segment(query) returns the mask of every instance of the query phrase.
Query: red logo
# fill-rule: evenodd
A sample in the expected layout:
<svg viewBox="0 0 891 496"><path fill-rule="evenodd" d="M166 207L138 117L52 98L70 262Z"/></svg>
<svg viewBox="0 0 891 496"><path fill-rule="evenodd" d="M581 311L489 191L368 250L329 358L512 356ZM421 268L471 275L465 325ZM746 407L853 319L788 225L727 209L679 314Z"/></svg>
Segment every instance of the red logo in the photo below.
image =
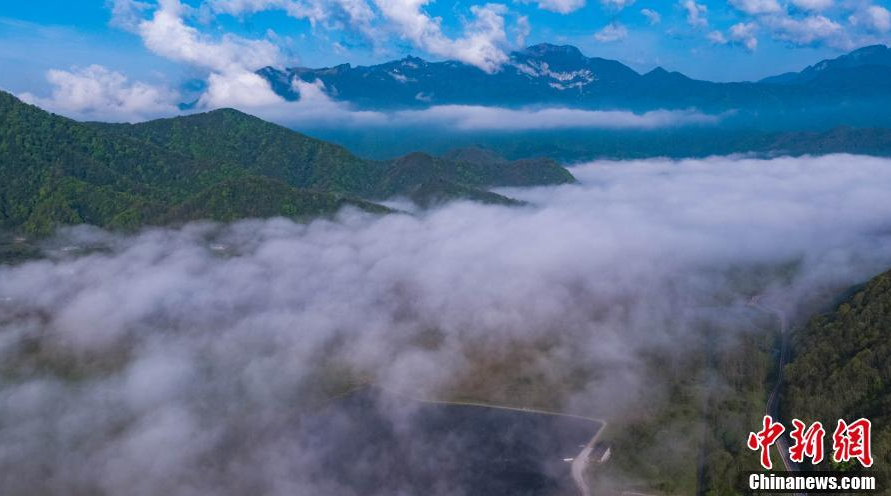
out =
<svg viewBox="0 0 891 496"><path fill-rule="evenodd" d="M846 462L853 458L859 460L864 467L870 467L873 462L871 454L871 423L868 419L862 418L849 424L840 419L833 435L833 448L834 452L833 459L836 462Z"/></svg>
<svg viewBox="0 0 891 496"><path fill-rule="evenodd" d="M790 460L797 463L803 463L805 457L811 458L811 462L814 466L818 464L824 459L824 440L826 432L820 421L816 422L806 429L805 423L797 419L792 419L793 430L789 433L794 443L789 449Z"/></svg>
<svg viewBox="0 0 891 496"><path fill-rule="evenodd" d="M785 427L781 424L773 421L772 417L768 415L763 418L763 429L757 433L753 432L749 434L747 445L752 450L761 450L761 464L765 469L770 470L772 466L769 449L777 440L781 434L785 431Z"/></svg>
<svg viewBox="0 0 891 496"><path fill-rule="evenodd" d="M858 460L864 468L872 466L873 460L871 452L871 423L868 419L862 418L849 424L841 418L832 436L833 460L837 463ZM809 426L797 419L792 420L793 430L789 433L793 443L788 450L790 461L797 463L804 463L805 458L810 458L812 466L822 462L824 458L824 443L826 432L821 422L817 421ZM766 470L771 470L770 447L777 442L786 429L781 423L773 421L772 417L768 415L763 418L763 429L757 432L751 432L748 437L747 445L751 450L760 451L761 464Z"/></svg>

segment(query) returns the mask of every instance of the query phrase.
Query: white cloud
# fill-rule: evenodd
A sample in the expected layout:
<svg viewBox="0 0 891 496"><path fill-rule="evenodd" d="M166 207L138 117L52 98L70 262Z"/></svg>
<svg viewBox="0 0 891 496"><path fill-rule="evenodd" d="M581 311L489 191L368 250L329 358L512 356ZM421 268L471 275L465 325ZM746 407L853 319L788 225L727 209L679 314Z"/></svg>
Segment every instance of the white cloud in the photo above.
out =
<svg viewBox="0 0 891 496"><path fill-rule="evenodd" d="M431 0L361 0L212 0L209 8L213 13L241 16L266 10L283 10L292 17L309 20L313 25L321 25L333 30L353 30L361 32L378 45L387 35L394 35L431 54L464 62L478 67L488 72L495 72L508 58L505 50L510 46L505 31L505 16L508 12L506 5L490 3L470 6L471 18L464 23L462 34L451 38L443 32L441 19L429 15L424 8ZM538 4L541 8L562 13L573 12L584 5L584 0L543 0ZM517 30L523 31L523 21L518 20Z"/></svg>
<svg viewBox="0 0 891 496"><path fill-rule="evenodd" d="M531 32L531 27L528 16L518 16L515 29L515 44L520 47L525 47L527 37L528 37Z"/></svg>
<svg viewBox="0 0 891 496"><path fill-rule="evenodd" d="M872 27L876 30L883 33L891 30L891 12L887 9L880 6L874 5L867 8L867 13Z"/></svg>
<svg viewBox="0 0 891 496"><path fill-rule="evenodd" d="M267 39L247 39L227 33L215 40L186 23L185 18L191 8L176 0L160 0L152 16L139 22L135 29L148 49L162 57L209 71L206 91L199 97L197 109L201 110L222 107L262 106L285 101L272 92L270 85L253 71L265 66L278 65L283 61L283 56L278 46ZM231 5L233 13L239 9L261 8L269 3L262 1L241 0Z"/></svg>
<svg viewBox="0 0 891 496"><path fill-rule="evenodd" d="M710 125L718 123L724 116L703 114L693 110L670 111L659 110L638 114L627 111L596 111L557 107L512 109L508 108L467 105L435 105L422 110L408 110L391 112L356 110L348 104L331 99L321 81L310 83L295 79L294 88L299 94L299 100L290 102L271 98L265 102L246 100L238 101L238 92L231 99L224 91L221 98L207 100L205 107L231 106L273 122L299 129L326 127L390 127L395 129L424 126L463 131L511 131L584 128L621 129L651 129L695 125ZM425 100L429 97L419 94L419 99Z"/></svg>
<svg viewBox="0 0 891 496"><path fill-rule="evenodd" d="M370 4L364 0L212 0L205 5L214 14L225 14L240 17L268 10L284 10L288 15L297 19L306 19L314 26L322 25L334 29L343 28L342 21L366 34L372 34L372 23L376 16Z"/></svg>
<svg viewBox="0 0 891 496"><path fill-rule="evenodd" d="M781 12L782 8L776 0L730 0L730 4L741 11L751 15L770 14Z"/></svg>
<svg viewBox="0 0 891 496"><path fill-rule="evenodd" d="M151 9L151 4L135 0L113 0L110 5L112 11L110 25L122 29L129 31L135 31L138 25L143 19L143 13Z"/></svg>
<svg viewBox="0 0 891 496"><path fill-rule="evenodd" d="M621 129L651 129L695 125L711 125L719 122L723 116L703 114L693 110L672 111L659 110L638 114L627 111L595 111L556 107L516 109L468 105L437 105L421 110L409 110L392 112L355 110L350 105L330 99L322 82L309 83L295 80L294 84L301 97L295 102L272 102L262 105L253 105L249 102L234 106L241 110L281 124L299 129L326 127L383 126L397 129L407 127L439 127L452 130L467 131L513 131L584 128ZM419 94L420 99L427 98Z"/></svg>
<svg viewBox="0 0 891 496"><path fill-rule="evenodd" d="M201 105L206 108L232 107L282 125L306 128L340 126L344 127L361 126L381 126L394 124L394 116L383 112L356 110L347 104L331 99L326 92L324 85L321 81L310 83L297 79L293 83L293 88L299 95L298 101L287 101L274 94L263 79L256 76L260 79L247 78L234 85L225 77L219 84L219 90L208 89L208 98ZM244 97L244 90L249 90L253 87L257 89L258 98Z"/></svg>
<svg viewBox="0 0 891 496"><path fill-rule="evenodd" d="M766 16L762 20L765 26L770 27L773 38L799 45L809 45L819 43L826 43L843 48L850 48L850 42L842 26L836 22L822 15L811 15L801 19L784 16Z"/></svg>
<svg viewBox="0 0 891 496"><path fill-rule="evenodd" d="M293 88L299 95L298 101L287 101L275 94L264 79L253 73L237 72L225 74L211 74L208 79L208 87L198 100L196 111L232 107L282 125L303 129L326 127L383 127L398 128L426 126L462 131L516 131L587 128L596 129L652 129L696 125L711 125L719 122L724 116L703 114L694 110L657 110L639 114L628 111L599 111L557 107L517 109L468 105L440 105L424 109L388 112L356 110L348 104L331 99L321 81L310 83L295 79ZM55 70L53 77L59 86L50 99L41 99L27 94L21 96L34 104L76 118L122 121L137 121L180 113L175 105L176 95L141 83L128 84L124 76L94 66L81 75ZM418 94L420 100L426 100L427 96Z"/></svg>
<svg viewBox="0 0 891 496"><path fill-rule="evenodd" d="M632 5L636 0L601 0L601 2L605 7L617 10L621 10L628 6Z"/></svg>
<svg viewBox="0 0 891 496"><path fill-rule="evenodd" d="M598 42L605 43L619 41L626 39L628 36L628 31L626 27L620 23L614 22L609 24L597 32L594 37Z"/></svg>
<svg viewBox="0 0 891 496"><path fill-rule="evenodd" d="M163 87L140 82L130 82L126 76L99 65L92 65L85 68L70 71L60 70L50 70L47 74L47 80L53 87L50 98L41 98L29 93L18 95L25 101L54 112L74 118L90 120L139 121L154 117L167 116L178 113L176 102L178 94Z"/></svg>
<svg viewBox="0 0 891 496"><path fill-rule="evenodd" d="M496 4L475 5L470 8L473 17L464 27L463 35L459 38L451 39L442 32L440 19L430 17L422 8L431 0L375 0L376 4L384 16L389 20L399 36L431 54L455 59L478 67L488 72L495 72L509 59L503 48L509 45L505 31L504 15L508 11L504 5Z"/></svg>
<svg viewBox="0 0 891 496"><path fill-rule="evenodd" d="M395 122L408 122L420 125L439 125L454 129L476 131L515 131L545 129L596 128L609 129L651 129L692 125L715 124L721 120L719 116L708 115L693 111L676 111L660 110L637 114L627 111L596 111L565 108L523 109L457 105L433 106L426 110L397 112Z"/></svg>
<svg viewBox="0 0 891 496"><path fill-rule="evenodd" d="M457 202L419 215L372 216L353 212L303 225L281 219L216 226L192 224L179 229L151 229L129 237L67 229L48 245L88 244L98 239L103 251L0 268L0 354L7 379L0 382L0 494L70 495L74 487L100 494L138 496L342 495L385 496L426 493L415 488L344 488L343 470L319 470L332 465L331 446L341 445L366 470L388 466L385 453L338 429L322 430L305 411L319 409L311 393L357 376L388 387L410 382L420 397L447 399L443 393L461 394L460 382L482 368L472 352L545 383L551 409L619 419L669 393L667 382L641 365L641 355L673 359L686 347L699 359L701 328L717 329L729 343L768 317L745 307L754 294L793 317L803 317L830 304L834 296L890 267L891 160L836 155L816 158L669 160L598 162L572 168L581 184L514 191L531 206L511 208ZM463 456L469 443L456 432L450 445L420 447L402 409L382 408L413 453L439 449L424 474L441 474L442 460ZM503 391L506 383L497 372L482 383ZM438 479L427 485L448 489L435 495L450 494L455 481ZM323 411L341 426L347 419Z"/></svg>
<svg viewBox="0 0 891 496"><path fill-rule="evenodd" d="M818 12L826 10L834 6L834 0L791 0L793 5L798 8L802 10Z"/></svg>
<svg viewBox="0 0 891 496"><path fill-rule="evenodd" d="M714 44L721 45L725 45L729 42L722 32L716 30L708 33L706 36L709 41Z"/></svg>
<svg viewBox="0 0 891 496"><path fill-rule="evenodd" d="M748 23L738 23L730 27L730 39L745 46L750 51L754 51L758 45L758 41L754 33L758 30L758 25L752 21Z"/></svg>
<svg viewBox="0 0 891 496"><path fill-rule="evenodd" d="M644 8L639 12L646 17L650 25L656 25L661 23L661 16L658 12L648 8Z"/></svg>
<svg viewBox="0 0 891 496"><path fill-rule="evenodd" d="M210 74L207 81L207 88L200 97L198 103L198 108L203 110L226 107L243 108L248 108L271 105L285 104L287 102L274 92L267 80L255 73L246 71L239 71L224 74L216 73Z"/></svg>
<svg viewBox="0 0 891 496"><path fill-rule="evenodd" d="M137 26L137 30L149 50L168 59L185 63L220 73L229 73L255 70L268 65L275 65L282 61L282 56L277 46L267 40L251 40L228 34L223 35L220 40L212 40L184 22L183 18L185 7L177 0L160 0L159 7L154 13L151 19L141 21Z"/></svg>
<svg viewBox="0 0 891 496"><path fill-rule="evenodd" d="M688 24L695 27L704 27L708 25L708 21L705 17L708 11L707 6L703 4L698 4L693 0L682 0L679 5L686 11L687 21Z"/></svg>
<svg viewBox="0 0 891 496"><path fill-rule="evenodd" d="M585 6L586 2L585 0L539 0L537 3L538 7L542 9L563 14L567 14L575 11Z"/></svg>
<svg viewBox="0 0 891 496"><path fill-rule="evenodd" d="M855 26L863 26L872 31L879 33L887 33L891 28L891 12L886 8L876 5L869 5L862 8L849 16L849 22Z"/></svg>

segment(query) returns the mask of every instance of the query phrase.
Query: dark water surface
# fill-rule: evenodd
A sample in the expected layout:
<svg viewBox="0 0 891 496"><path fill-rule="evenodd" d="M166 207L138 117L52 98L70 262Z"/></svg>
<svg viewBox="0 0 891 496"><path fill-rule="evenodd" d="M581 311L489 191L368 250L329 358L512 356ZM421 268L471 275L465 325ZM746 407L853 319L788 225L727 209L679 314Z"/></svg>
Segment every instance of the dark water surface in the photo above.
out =
<svg viewBox="0 0 891 496"><path fill-rule="evenodd" d="M319 455L312 474L315 484L329 487L332 495L366 495L533 496L576 495L578 491L571 477L571 463L563 459L576 457L601 427L600 422L579 418L524 411L474 406L426 403L370 389L365 389L341 398L322 412L302 420L300 434L304 445Z"/></svg>

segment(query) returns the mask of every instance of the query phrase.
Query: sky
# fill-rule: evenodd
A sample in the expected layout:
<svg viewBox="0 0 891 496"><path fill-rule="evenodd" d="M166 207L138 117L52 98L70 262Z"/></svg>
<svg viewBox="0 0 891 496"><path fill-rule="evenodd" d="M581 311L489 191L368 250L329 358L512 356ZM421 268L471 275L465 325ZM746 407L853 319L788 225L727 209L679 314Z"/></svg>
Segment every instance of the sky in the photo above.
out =
<svg viewBox="0 0 891 496"><path fill-rule="evenodd" d="M106 107L120 119L145 117L147 108L159 115L172 112L185 95L200 95L205 106L269 105L278 101L252 72L263 66L328 66L342 63L371 64L413 55L432 60L455 59L494 73L506 62L510 51L541 42L577 45L586 55L617 59L642 72L660 66L698 78L720 81L749 80L803 68L822 59L834 57L864 45L890 42L891 24L890 0L511 0L490 2L427 0L103 0L77 2L46 0L38 2L3 2L0 11L0 87L61 113L78 116L78 109Z"/></svg>

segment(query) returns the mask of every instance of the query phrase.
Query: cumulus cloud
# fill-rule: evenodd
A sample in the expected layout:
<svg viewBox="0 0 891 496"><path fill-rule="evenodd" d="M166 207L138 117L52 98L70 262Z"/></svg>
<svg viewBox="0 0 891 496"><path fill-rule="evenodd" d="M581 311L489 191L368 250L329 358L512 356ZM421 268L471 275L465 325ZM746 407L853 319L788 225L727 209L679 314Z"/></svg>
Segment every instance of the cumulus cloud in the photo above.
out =
<svg viewBox="0 0 891 496"><path fill-rule="evenodd" d="M863 37L854 32L849 32L838 22L822 13L835 7L836 3L832 0L791 0L790 6L794 8L790 11L776 0L730 0L731 5L745 14L755 16L755 20L739 23L732 27L738 31L725 37L728 42L737 42L752 51L757 47L758 39L751 33L760 26L774 39L800 46L827 45L840 49L850 49L863 42ZM863 4L844 3L844 9L854 9L855 13L851 14L848 19L852 26L862 25L874 30L872 19Z"/></svg>
<svg viewBox="0 0 891 496"><path fill-rule="evenodd" d="M873 5L866 10L872 27L877 31L884 33L891 30L891 12L887 9L881 6Z"/></svg>
<svg viewBox="0 0 891 496"><path fill-rule="evenodd" d="M542 0L537 2L538 7L542 9L563 14L567 14L575 11L585 6L585 0Z"/></svg>
<svg viewBox="0 0 891 496"><path fill-rule="evenodd" d="M495 72L509 59L503 47L509 46L505 30L504 16L508 9L502 4L488 4L471 6L472 19L465 24L463 36L454 39L447 37L441 29L440 20L429 16L422 8L430 0L375 0L377 6L385 17L396 27L399 36L431 54L452 58L478 67L488 72Z"/></svg>
<svg viewBox="0 0 891 496"><path fill-rule="evenodd" d="M626 39L628 36L628 30L622 23L614 22L609 24L597 32L593 37L598 41L604 43L619 41Z"/></svg>
<svg viewBox="0 0 891 496"><path fill-rule="evenodd" d="M254 71L265 66L280 66L285 59L279 47L271 39L249 39L227 33L219 37L208 36L187 22L188 17L195 14L194 9L176 0L161 0L148 18L141 17L148 8L146 4L125 0L118 0L113 6L115 22L139 34L149 50L168 59L208 71L206 92L198 99L198 109L222 107L261 107L283 102ZM506 7L498 4L475 5L470 8L472 18L465 23L463 36L451 39L442 32L439 19L430 17L422 8L427 3L410 0L376 0L375 5L397 35L430 53L462 61L490 72L496 71L508 59L504 48L509 46L505 26ZM202 11L214 14L244 15L271 9L284 9L290 15L315 21L332 20L330 13L333 8L346 16L349 25L369 27L375 12L362 0L317 1L308 3L285 0L218 0L202 6Z"/></svg>
<svg viewBox="0 0 891 496"><path fill-rule="evenodd" d="M735 42L741 43L748 51L753 51L757 48L758 40L754 34L758 30L758 25L752 21L748 23L738 23L730 27L730 38Z"/></svg>
<svg viewBox="0 0 891 496"><path fill-rule="evenodd" d="M268 10L282 10L293 18L308 20L314 27L321 26L331 29L341 29L349 27L369 36L373 36L373 25L376 15L371 5L364 0L212 0L201 6L206 10L208 15L226 14L241 18L248 15Z"/></svg>
<svg viewBox="0 0 891 496"><path fill-rule="evenodd" d="M370 3L364 0L214 0L207 5L210 13L242 16L268 10L283 10L291 17L308 20L314 25L324 26L329 29L358 31L377 43L389 33L433 55L455 59L478 67L489 72L497 70L507 59L505 48L510 46L505 31L506 6L492 3L470 6L470 19L464 24L462 34L455 37L447 36L443 31L440 18L432 17L423 9L431 0L374 0ZM584 0L547 0L540 3L541 8L564 13L573 11L584 5Z"/></svg>
<svg viewBox="0 0 891 496"><path fill-rule="evenodd" d="M881 6L875 5L868 5L856 11L849 16L849 21L852 25L865 27L869 30L877 33L884 34L891 30L891 12L887 9Z"/></svg>
<svg viewBox="0 0 891 496"><path fill-rule="evenodd" d="M782 8L776 0L730 0L730 4L739 10L750 15L769 14L781 12Z"/></svg>
<svg viewBox="0 0 891 496"><path fill-rule="evenodd" d="M680 5L686 13L687 23L692 26L697 27L704 27L708 25L708 21L705 16L707 14L708 10L706 5L697 3L693 0L681 0Z"/></svg>
<svg viewBox="0 0 891 496"><path fill-rule="evenodd" d="M728 36L725 36L723 32L719 31L713 31L708 33L707 37L712 43L717 45L738 44L744 46L747 50L752 51L757 49L758 41L754 34L758 28L757 23L751 22L749 23L738 23L730 27Z"/></svg>
<svg viewBox="0 0 891 496"><path fill-rule="evenodd" d="M792 0L792 4L796 7L803 10L810 11L814 11L818 12L826 10L834 6L834 0Z"/></svg>
<svg viewBox="0 0 891 496"><path fill-rule="evenodd" d="M516 23L515 30L515 44L521 47L525 46L527 38L531 32L531 25L529 21L528 16L519 16Z"/></svg>
<svg viewBox="0 0 891 496"><path fill-rule="evenodd" d="M658 12L647 8L643 8L640 13L646 17L650 25L656 25L661 23L661 16Z"/></svg>
<svg viewBox="0 0 891 496"><path fill-rule="evenodd" d="M532 203L523 209L455 203L421 215L373 216L347 210L335 219L303 225L284 220L248 221L229 226L192 225L176 230L150 230L128 238L88 229L67 230L45 245L51 259L0 269L0 375L0 409L0 493L63 495L74 492L140 496L356 494L339 485L339 472L319 463L333 442L352 447L350 461L373 470L383 459L362 456L364 444L338 436L336 415L330 429L307 437L313 389L326 382L358 377L432 397L451 388L484 360L499 360L565 394L551 406L594 416L620 417L630 403L648 400L658 377L645 377L640 366L645 350L672 357L692 341L703 323L726 330L755 292L794 319L891 265L890 216L891 163L883 159L843 156L765 160L721 158L679 161L600 162L573 169L582 184L509 192ZM399 410L381 410L410 439ZM509 360L506 349L532 350L530 360ZM71 245L98 248L76 256L55 249ZM357 493L373 496L409 493L372 488ZM461 457L448 446L437 446L437 457ZM740 274L765 274L740 285Z"/></svg>
<svg viewBox="0 0 891 496"><path fill-rule="evenodd" d="M168 59L207 69L219 73L237 73L245 71L253 71L262 67L279 64L283 59L278 46L267 40L255 40L247 39L226 33L220 40L214 40L202 34L195 28L186 24L183 17L187 8L177 0L161 0L151 19L143 20L138 24L137 29L146 47L153 52Z"/></svg>
<svg viewBox="0 0 891 496"><path fill-rule="evenodd" d="M137 27L142 20L145 12L151 9L152 5L148 3L135 0L113 0L110 2L111 14L111 19L110 24L115 27L129 31L135 31Z"/></svg>
<svg viewBox="0 0 891 496"><path fill-rule="evenodd" d="M720 31L715 30L710 32L706 35L707 39L714 44L721 45L727 45L728 41L724 34Z"/></svg>
<svg viewBox="0 0 891 496"><path fill-rule="evenodd" d="M150 18L142 20L135 24L134 31L139 34L147 48L162 57L208 71L206 91L198 99L198 108L203 109L227 106L268 105L281 100L272 90L268 83L253 72L267 65L280 65L284 58L278 46L268 39L248 39L227 33L216 39L202 33L194 27L187 24L185 19L191 8L177 0L160 0ZM238 8L247 8L253 4L259 5L264 2L241 2Z"/></svg>
<svg viewBox="0 0 891 496"><path fill-rule="evenodd" d="M225 107L250 108L286 104L285 100L275 93L270 86L268 81L253 72L241 71L236 73L222 74L213 73L208 77L206 90L202 93L198 101L198 109L212 109Z"/></svg>
<svg viewBox="0 0 891 496"><path fill-rule="evenodd" d="M785 16L769 16L764 18L762 22L770 28L774 38L797 45L809 45L819 43L826 43L840 47L849 47L851 42L842 26L831 19L822 15L810 15L802 19Z"/></svg>
<svg viewBox="0 0 891 496"><path fill-rule="evenodd" d="M628 6L632 5L636 0L601 0L601 3L605 6L609 8L617 10L621 10Z"/></svg>
<svg viewBox="0 0 891 496"><path fill-rule="evenodd" d="M174 115L178 112L177 103L178 94L164 87L137 81L132 82L122 74L99 65L92 65L88 67L70 70L49 70L46 78L53 88L49 97L43 98L30 93L23 93L18 96L27 102L54 112L78 119L92 120L139 121L155 117Z"/></svg>

